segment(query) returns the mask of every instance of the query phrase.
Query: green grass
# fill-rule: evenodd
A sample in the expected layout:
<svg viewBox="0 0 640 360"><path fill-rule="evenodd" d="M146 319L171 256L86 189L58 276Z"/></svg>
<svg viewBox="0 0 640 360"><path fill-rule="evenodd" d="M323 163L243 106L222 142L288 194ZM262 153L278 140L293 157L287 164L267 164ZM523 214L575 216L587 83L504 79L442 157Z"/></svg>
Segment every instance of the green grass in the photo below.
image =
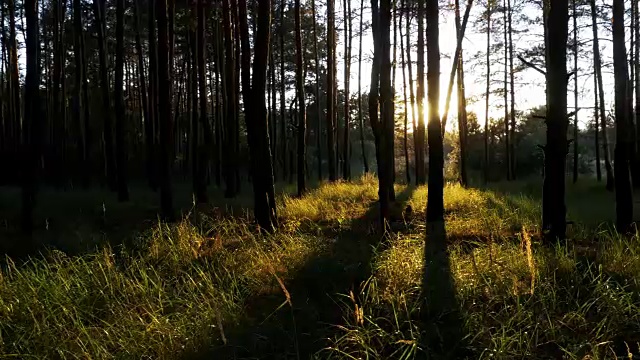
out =
<svg viewBox="0 0 640 360"><path fill-rule="evenodd" d="M377 233L377 183L371 176L349 183L322 184L300 200L283 188L277 204L281 230L270 236L257 235L243 196L233 203L233 217L220 199L211 208L190 209L185 195L183 221L170 226L153 220L151 212L114 230L118 220L153 205L143 194L129 204L107 203L115 215L105 221L99 195L73 193L64 204L67 222L85 225L84 232L61 231L57 236L91 244L81 255L52 250L21 265L7 260L0 273L0 358L114 359L257 358L407 359L432 357L609 359L618 356L640 355L640 243L637 237L623 237L605 230L597 219L610 220L604 209L613 208L613 196L591 183L568 187L568 216L574 221L567 241L547 248L538 243L540 204L535 182L524 182L499 188L466 189L450 184L445 189L446 224L449 245L447 269L453 282L454 301L442 315L427 312L423 297L426 187L395 186L398 199L392 210L393 234L383 240ZM50 204L39 216L46 217L61 211ZM115 236L127 236L127 242L110 239ZM413 214L404 212L406 205L412 205ZM80 215L79 207L94 209Z"/></svg>

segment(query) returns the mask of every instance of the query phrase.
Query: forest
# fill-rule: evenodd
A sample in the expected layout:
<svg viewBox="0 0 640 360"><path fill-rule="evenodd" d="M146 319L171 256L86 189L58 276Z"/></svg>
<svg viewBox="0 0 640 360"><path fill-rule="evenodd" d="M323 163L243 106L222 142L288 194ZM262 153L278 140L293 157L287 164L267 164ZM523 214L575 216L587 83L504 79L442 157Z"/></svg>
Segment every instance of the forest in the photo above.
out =
<svg viewBox="0 0 640 360"><path fill-rule="evenodd" d="M640 357L640 237L636 223L640 209L632 194L640 187L640 6L633 0L0 0L0 359L515 359L611 359Z"/></svg>

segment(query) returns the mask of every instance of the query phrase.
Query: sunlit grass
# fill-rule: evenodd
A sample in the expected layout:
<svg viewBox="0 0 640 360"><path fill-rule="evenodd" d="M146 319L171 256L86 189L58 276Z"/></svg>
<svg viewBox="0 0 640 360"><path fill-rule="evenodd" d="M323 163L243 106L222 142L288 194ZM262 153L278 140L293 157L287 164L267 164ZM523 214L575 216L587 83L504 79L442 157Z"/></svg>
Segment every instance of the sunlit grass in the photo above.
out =
<svg viewBox="0 0 640 360"><path fill-rule="evenodd" d="M89 255L69 256L55 250L20 266L9 261L0 272L0 358L146 358L163 359L225 354L224 348L239 348L255 356L278 357L283 353L251 353L257 348L239 334L249 330L259 335L270 318L287 337L285 352L298 351L298 338L312 336L317 358L358 358L381 359L422 357L434 351L430 344L446 324L425 325L420 317L425 237L424 215L428 188L396 186L397 203L392 210L393 221L402 224L385 240L375 233L377 217L377 180L368 175L351 183L323 184L301 199L282 194L278 199L279 232L269 236L258 235L247 210L241 212L237 203L234 218L215 209L188 212L183 221L173 225L154 223L124 247L103 247ZM506 193L480 189L467 189L452 184L445 187L445 207L451 271L464 335L463 348L473 358L610 358L636 351L640 337L640 243L637 237L628 238L576 223L568 241L548 248L537 243L540 203L530 191ZM342 311L342 321L324 319L322 314ZM296 325L316 329L317 333L303 334ZM572 189L588 197L590 187ZM407 214L404 206L411 205L414 214ZM336 292L325 293L339 283ZM362 272L366 281L355 280ZM372 251L371 260L362 253ZM570 200L582 196L570 193Z"/></svg>

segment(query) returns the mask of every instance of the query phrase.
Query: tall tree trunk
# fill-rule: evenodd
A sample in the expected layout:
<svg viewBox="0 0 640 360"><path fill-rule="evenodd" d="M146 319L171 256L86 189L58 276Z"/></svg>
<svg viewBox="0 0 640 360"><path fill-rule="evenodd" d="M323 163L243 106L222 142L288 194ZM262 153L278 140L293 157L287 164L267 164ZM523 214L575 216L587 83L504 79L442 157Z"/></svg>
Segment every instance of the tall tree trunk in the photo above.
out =
<svg viewBox="0 0 640 360"><path fill-rule="evenodd" d="M483 178L485 185L489 180L489 172L490 168L489 157L489 146L488 142L489 130L489 112L490 98L491 76L491 14L493 10L491 6L492 2L488 0L486 11L487 20L486 41L486 69L485 110L484 132L483 136L484 144Z"/></svg>
<svg viewBox="0 0 640 360"><path fill-rule="evenodd" d="M381 159L380 144L382 135L381 132L381 123L378 111L379 109L379 96L381 56L379 28L379 19L378 0L371 0L371 5L373 48L373 56L370 81L370 87L368 99L368 107L369 119L372 130L374 136L375 146L376 163L378 176L380 178L382 160ZM380 223L384 226L384 221Z"/></svg>
<svg viewBox="0 0 640 360"><path fill-rule="evenodd" d="M425 51L424 46L425 42L424 33L425 33L424 24L425 4L424 0L418 0L417 3L418 8L417 11L418 34L417 53L417 100L418 122L415 147L416 157L416 181L418 185L425 184L426 182L425 155L425 134L424 111L424 104L425 90L424 86L425 72L425 66L424 57Z"/></svg>
<svg viewBox="0 0 640 360"><path fill-rule="evenodd" d="M600 182L602 177L601 172L600 148L599 135L600 133L599 128L599 110L598 89L598 85L595 69L593 78L594 82L594 124L595 151L596 165L596 171L597 181Z"/></svg>
<svg viewBox="0 0 640 360"><path fill-rule="evenodd" d="M100 78L100 83L102 96L103 116L103 129L104 151L105 168L107 180L110 189L113 191L117 190L117 166L114 154L113 131L111 120L111 108L109 92L110 92L110 85L108 76L107 55L105 40L105 32L106 26L104 17L105 5L105 0L93 0L96 23L98 48L99 48Z"/></svg>
<svg viewBox="0 0 640 360"><path fill-rule="evenodd" d="M318 171L318 179L322 180L323 176L322 171L322 132L321 109L321 98L319 81L320 83L320 66L318 48L317 25L315 0L311 0L311 6L313 25L313 46L315 66L315 78L316 110L316 115L317 127L316 132Z"/></svg>
<svg viewBox="0 0 640 360"><path fill-rule="evenodd" d="M22 136L21 131L22 116L21 115L21 100L20 102L21 93L19 80L18 47L16 36L15 7L14 0L7 0L9 17L9 28L8 61L8 70L10 79L8 83L9 85L9 95L10 99L9 103L11 128L10 131L12 142L12 153L11 158L15 159L19 154L19 148L20 140ZM14 172L18 171L17 167L18 163L13 160Z"/></svg>
<svg viewBox="0 0 640 360"><path fill-rule="evenodd" d="M633 220L633 195L630 177L630 159L632 152L632 128L629 117L629 82L627 69L624 22L625 13L623 0L613 0L613 46L615 89L615 117L616 129L615 164L616 221L617 230L621 232L631 231L631 224Z"/></svg>
<svg viewBox="0 0 640 360"><path fill-rule="evenodd" d="M394 122L394 106L393 97L391 52L390 39L390 33L392 10L391 0L381 0L380 4L378 38L380 54L380 118L379 161L379 197L381 213L381 220L386 231L390 217L390 201L392 200L391 189L393 185L393 159L394 155L392 149L393 137L389 138L393 134Z"/></svg>
<svg viewBox="0 0 640 360"><path fill-rule="evenodd" d="M574 75L573 73L574 81L574 109L575 113L574 115L573 138L573 183L576 183L578 179L578 108L578 100L578 32L577 21L576 0L572 0L574 43L573 49L574 55Z"/></svg>
<svg viewBox="0 0 640 360"><path fill-rule="evenodd" d="M410 163L408 151L408 115L409 111L408 106L409 106L406 92L407 88L406 73L405 69L406 65L405 59L404 42L402 34L400 34L400 45L401 59L402 75L403 85L402 92L403 96L404 114L404 122L403 143L403 147L405 159L405 168L407 185L411 185L411 178ZM399 29L402 29L402 13L400 13L398 22L399 24ZM401 6L404 10L405 6L405 1L403 0Z"/></svg>
<svg viewBox="0 0 640 360"><path fill-rule="evenodd" d="M351 40L352 36L351 11L351 0L343 0L345 29L344 33L345 37L344 41L345 49L345 59L344 72L345 90L344 111L343 156L343 175L345 180L351 180L351 175L350 152L351 151L350 142L350 126L351 122L350 109L350 94L349 89L351 58Z"/></svg>
<svg viewBox="0 0 640 360"><path fill-rule="evenodd" d="M512 13L511 0L507 0L508 14L508 34L509 56L509 66L510 88L510 101L511 103L510 112L510 171L512 180L516 179L516 157L515 144L516 140L515 133L516 126L515 97L515 88L514 73L513 58L514 58L512 33L513 35L512 24Z"/></svg>
<svg viewBox="0 0 640 360"><path fill-rule="evenodd" d="M459 156L459 181L462 186L466 187L468 183L466 162L467 158L467 122L466 99L465 91L463 57L461 53L458 60L458 70L457 75L458 89L458 120L459 142L460 151ZM461 34L460 23L460 9L459 0L455 0L455 13L456 33L456 37L460 38Z"/></svg>
<svg viewBox="0 0 640 360"><path fill-rule="evenodd" d="M129 201L129 193L127 185L127 159L125 145L125 131L124 127L125 117L125 109L123 89L124 85L124 22L125 0L116 0L116 53L115 76L115 92L114 90L116 115L115 128L117 170L117 189L119 201Z"/></svg>
<svg viewBox="0 0 640 360"><path fill-rule="evenodd" d="M41 115L41 106L39 93L40 75L39 48L39 37L38 0L25 0L24 4L27 27L26 41L26 59L25 96L25 114L23 128L24 133L23 156L22 205L22 229L27 235L31 235L33 230L33 214L36 204L36 198L40 174L40 158L42 154L43 134L44 121ZM25 250L30 252L34 244L31 238L23 245Z"/></svg>
<svg viewBox="0 0 640 360"><path fill-rule="evenodd" d="M230 0L223 0L223 23L225 38L225 67L224 71L225 77L224 85L226 98L225 107L225 119L226 123L225 130L225 142L224 147L226 155L224 158L224 171L226 188L225 191L225 197L230 198L234 197L238 194L237 171L237 155L234 150L237 140L238 130L237 113L236 84L235 55L233 46L234 42L231 21L231 10L236 11L230 8Z"/></svg>
<svg viewBox="0 0 640 360"><path fill-rule="evenodd" d="M508 52L508 31L509 33L507 13L508 13L507 0L503 0L504 48L504 122L505 156L505 161L507 180L512 180L511 167L511 153L509 123L508 81L508 59L509 61Z"/></svg>
<svg viewBox="0 0 640 360"><path fill-rule="evenodd" d="M75 174L79 178L82 173L86 174L91 172L87 169L85 169L81 166L85 154L82 137L80 132L82 121L82 116L81 109L88 106L90 104L83 104L82 99L83 66L84 56L81 44L83 30L82 25L81 10L81 4L79 0L74 0L73 5L74 40L74 57L76 69L75 72L75 87L73 113L75 129L78 133L76 134L77 150L77 157L74 163L77 169L83 168L79 173ZM61 166L66 166L61 163Z"/></svg>
<svg viewBox="0 0 640 360"><path fill-rule="evenodd" d="M567 87L568 81L566 63L567 54L568 22L568 2L554 2L553 6L547 6L545 10L547 28L546 37L547 48L546 55L546 62L547 106L546 117L547 129L546 134L547 142L545 148L545 172L543 188L543 230L546 234L547 241L564 240L566 231L565 182L565 164L568 151L567 130L568 126L567 107Z"/></svg>
<svg viewBox="0 0 640 360"><path fill-rule="evenodd" d="M255 49L253 68L249 69L251 56L250 51L248 26L245 20L240 22L240 26L242 50L242 86L245 103L245 119L247 127L253 184L255 218L262 231L273 232L276 225L276 209L275 202L272 159L270 149L267 125L267 116L265 98L266 70L268 59L270 36L271 14L270 0L265 0L258 3L258 19L257 30L254 41ZM239 0L240 19L247 19L246 12L246 0Z"/></svg>
<svg viewBox="0 0 640 360"><path fill-rule="evenodd" d="M363 165L363 170L365 174L369 172L369 166L366 152L365 148L364 125L362 107L362 54L363 24L364 0L361 0L360 5L360 16L359 39L358 73L358 111L359 123L360 137L361 149Z"/></svg>
<svg viewBox="0 0 640 360"><path fill-rule="evenodd" d="M638 9L638 0L632 0L632 4L634 11L634 24L631 35L634 39L635 47L632 49L634 53L634 58L635 60L632 66L635 70L635 76L634 81L635 89L635 110L634 112L636 143L635 155L636 169L640 170L640 9ZM636 184L633 185L637 187Z"/></svg>
<svg viewBox="0 0 640 360"><path fill-rule="evenodd" d="M289 171L287 158L288 154L287 143L287 135L286 102L286 98L285 94L286 90L285 63L285 46L284 48L285 28L284 15L286 8L286 4L284 0L281 0L280 5L280 61L280 103L281 125L282 146L281 151L281 157L283 180L288 175Z"/></svg>
<svg viewBox="0 0 640 360"><path fill-rule="evenodd" d="M412 124L414 148L414 169L416 176L416 184L417 182L417 172L416 167L418 162L417 139L417 132L415 105L415 96L413 84L413 66L411 56L411 14L408 7L403 0L402 7L405 11L407 15L405 32L406 30L406 53L407 59L408 81L410 100L410 112L412 120Z"/></svg>
<svg viewBox="0 0 640 360"><path fill-rule="evenodd" d="M190 145L192 173L192 183L195 199L197 203L207 203L206 182L202 175L201 166L204 163L199 159L202 155L200 148L200 130L198 109L199 111L198 88L198 67L199 47L197 43L196 33L193 29L188 32L188 40L191 53L191 57L189 61L190 66L188 91L190 95L190 102L191 112L190 116L191 122L191 129L189 139ZM198 4L192 4L192 11L197 12L195 8ZM198 15L192 14L196 17Z"/></svg>
<svg viewBox="0 0 640 360"><path fill-rule="evenodd" d="M162 217L169 221L173 221L175 217L173 205L173 197L171 179L171 162L170 145L172 142L172 119L171 114L172 108L171 93L170 89L171 83L171 76L169 73L169 45L167 25L167 9L166 0L162 0L157 3L156 10L158 41L158 55L157 59L158 81L158 118L160 140L158 165Z"/></svg>
<svg viewBox="0 0 640 360"><path fill-rule="evenodd" d="M327 124L327 140L328 152L329 180L333 181L337 180L336 171L336 161L334 133L336 120L336 66L335 62L336 58L335 44L336 40L335 29L335 0L327 0L328 25L327 44L327 54L328 58L327 63L327 116L326 120Z"/></svg>
<svg viewBox="0 0 640 360"><path fill-rule="evenodd" d="M93 176L94 167L92 159L93 143L92 120L91 122L90 111L88 73L88 67L87 52L85 44L85 34L82 30L80 33L79 43L81 51L82 61L81 72L82 76L82 101L84 113L84 140L83 147L84 151L83 158L83 186L87 189L90 185L92 176ZM62 89L63 99L64 101L65 87L65 72L63 67L62 74ZM66 105L63 100L61 116L63 123L66 116ZM82 23L79 23L80 29L82 29ZM77 16L81 21L81 15ZM64 54L62 62L64 65Z"/></svg>
<svg viewBox="0 0 640 360"><path fill-rule="evenodd" d="M199 93L199 101L200 123L202 127L204 143L204 149L199 149L199 163L198 167L200 182L197 191L197 197L199 202L207 202L207 181L210 158L210 154L212 150L212 132L207 113L206 80L205 62L206 56L205 31L206 27L205 20L204 5L203 0L198 0L197 5L197 32L196 36L197 50L197 66Z"/></svg>
<svg viewBox="0 0 640 360"><path fill-rule="evenodd" d="M296 87L298 107L298 121L297 132L298 136L297 149L297 178L298 196L302 196L306 191L305 165L306 163L306 109L305 102L304 79L303 54L301 30L301 17L300 0L295 0L295 31L296 53Z"/></svg>
<svg viewBox="0 0 640 360"><path fill-rule="evenodd" d="M51 122L53 142L53 149L55 162L53 171L54 173L54 182L59 187L62 183L62 168L63 164L62 151L60 147L60 141L63 136L63 125L64 93L61 99L60 86L63 81L62 74L63 48L64 44L63 39L66 4L65 0L54 0L52 4L54 16L53 43L54 50L53 69L53 87L52 91L53 103L53 118Z"/></svg>
<svg viewBox="0 0 640 360"><path fill-rule="evenodd" d="M275 58L274 54L275 50L272 45L270 48L270 69L271 95L271 104L270 131L271 147L272 157L274 160L278 158L277 152L278 148L278 136L277 105L277 94L276 71L277 66L275 62ZM277 181L277 167L274 166L274 180ZM272 4L272 10L274 7L272 2Z"/></svg>
<svg viewBox="0 0 640 360"><path fill-rule="evenodd" d="M613 192L614 186L614 177L609 149L607 129L604 101L604 88L602 78L602 67L599 46L597 22L597 12L595 2L595 0L590 0L592 22L593 38L594 66L598 86L598 90L600 117L600 123L602 130L602 138L603 154L605 162L606 180L606 189Z"/></svg>

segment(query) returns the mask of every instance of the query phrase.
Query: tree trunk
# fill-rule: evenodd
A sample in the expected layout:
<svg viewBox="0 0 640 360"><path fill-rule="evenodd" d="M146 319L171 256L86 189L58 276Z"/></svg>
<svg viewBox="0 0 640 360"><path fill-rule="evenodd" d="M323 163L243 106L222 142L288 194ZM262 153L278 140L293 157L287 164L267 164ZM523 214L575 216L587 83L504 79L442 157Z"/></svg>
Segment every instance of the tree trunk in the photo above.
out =
<svg viewBox="0 0 640 360"><path fill-rule="evenodd" d="M364 0L361 0L360 5L360 16L359 39L358 73L358 111L359 123L360 137L361 149L363 165L363 170L365 174L369 172L369 166L365 148L364 125L362 109L362 54L363 24Z"/></svg>
<svg viewBox="0 0 640 360"><path fill-rule="evenodd" d="M203 132L204 148L199 149L199 162L198 166L199 180L199 188L197 191L197 200L202 203L207 202L207 184L208 172L210 161L210 156L212 149L212 131L207 114L206 79L205 62L206 56L205 31L206 27L204 9L205 5L202 0L197 0L197 32L196 36L197 50L197 67L199 94L199 117Z"/></svg>
<svg viewBox="0 0 640 360"><path fill-rule="evenodd" d="M52 132L52 141L54 156L54 183L59 187L62 183L62 168L64 161L62 157L61 140L63 136L64 118L64 92L61 97L60 89L61 84L64 80L62 73L64 38L64 21L66 17L66 1L62 0L54 0L52 4L54 14L53 45L54 49L53 70L53 87L52 91L53 103L53 118L51 122ZM76 25L74 21L74 31L77 31Z"/></svg>
<svg viewBox="0 0 640 360"><path fill-rule="evenodd" d="M568 2L557 2L545 10L547 29L546 73L547 95L547 106L546 117L547 129L546 133L547 143L545 147L545 172L543 188L543 228L548 242L564 240L566 228L565 185L565 164L568 151L567 132L568 125L567 108L567 86L568 82L566 65L567 51L566 47L568 35Z"/></svg>
<svg viewBox="0 0 640 360"><path fill-rule="evenodd" d="M281 150L282 176L284 180L289 173L287 157L288 155L287 133L286 104L286 98L285 94L286 90L285 63L285 54L284 39L285 35L284 14L286 7L285 0L281 0L280 5L280 61L280 106L282 147Z"/></svg>
<svg viewBox="0 0 640 360"><path fill-rule="evenodd" d="M416 161L415 167L416 169L416 181L418 185L425 184L426 182L425 155L425 134L424 111L424 104L425 90L424 86L425 72L425 66L424 57L425 51L424 46L425 42L424 33L425 33L424 24L425 5L424 0L418 0L417 3L418 40L417 47L417 98L418 123L415 143Z"/></svg>
<svg viewBox="0 0 640 360"><path fill-rule="evenodd" d="M22 231L29 236L29 240L23 244L23 249L30 253L34 244L31 236L33 229L33 214L36 204L36 198L41 168L40 163L40 158L42 154L43 134L44 121L40 111L41 107L39 92L40 76L39 47L39 31L38 0L25 0L24 4L27 27L26 32L26 66L25 89L25 114L23 126L24 137L23 150L22 208Z"/></svg>
<svg viewBox="0 0 640 360"><path fill-rule="evenodd" d="M250 71L250 51L248 27L245 20L240 22L240 26L242 50L242 86L245 103L245 119L247 127L251 164L252 182L254 194L254 211L256 220L262 231L273 232L276 225L276 209L275 202L272 159L269 142L265 93L266 71L269 49L271 18L270 0L265 0L258 3L258 19L257 30L254 41L255 49L253 66ZM246 19L246 0L242 0L238 2L241 19Z"/></svg>
<svg viewBox="0 0 640 360"><path fill-rule="evenodd" d="M84 144L82 137L81 131L82 118L81 109L88 106L90 104L82 104L82 99L83 65L84 55L82 49L81 42L83 30L82 26L81 9L81 4L79 0L74 0L73 5L74 42L75 77L74 92L74 104L73 108L74 126L77 132L76 136L77 148L77 157L74 162L76 168L80 169L85 156ZM79 172L73 176L79 178L82 173L86 174L91 172L84 168L82 171L74 170ZM59 165L66 167L63 162ZM54 94L57 90L54 88Z"/></svg>
<svg viewBox="0 0 640 360"><path fill-rule="evenodd" d="M391 0L381 0L379 15L379 27L377 32L380 52L380 99L379 152L379 194L381 222L386 231L390 217L391 188L393 185L393 155L392 146L393 138L389 138L389 134L393 134L394 116L393 89L391 79L392 75L391 50L390 45L391 9Z"/></svg>
<svg viewBox="0 0 640 360"><path fill-rule="evenodd" d="M117 166L114 154L113 133L111 118L110 87L108 75L107 58L107 53L105 39L106 26L104 17L105 5L105 0L93 0L97 34L97 39L99 52L100 74L100 84L102 96L103 116L103 130L104 152L105 168L108 186L113 191L117 190Z"/></svg>
<svg viewBox="0 0 640 360"><path fill-rule="evenodd" d="M460 151L459 156L459 181L462 186L466 187L468 183L466 162L467 140L467 120L466 101L464 77L463 57L461 53L458 60L458 70L457 75L458 89L458 120L459 142ZM455 13L456 33L456 37L460 38L461 34L460 33L460 11L459 0L455 0Z"/></svg>
<svg viewBox="0 0 640 360"><path fill-rule="evenodd" d="M328 0L327 3L328 24L327 43L327 110L326 120L327 124L327 140L328 154L329 180L333 181L337 180L336 171L336 160L334 135L336 119L336 70L336 66L335 62L336 58L335 44L336 40L335 29L335 0Z"/></svg>
<svg viewBox="0 0 640 360"><path fill-rule="evenodd" d="M316 134L316 138L318 169L318 179L322 180L323 176L322 171L322 132L321 109L321 98L319 82L320 82L320 68L318 48L317 26L316 15L316 10L315 0L311 0L311 7L313 22L313 38L315 70L316 117L317 125Z"/></svg>
<svg viewBox="0 0 640 360"><path fill-rule="evenodd" d="M516 124L515 109L515 83L514 79L513 52L513 43L512 36L513 32L512 27L512 13L511 0L507 0L508 12L508 33L509 55L509 65L510 87L510 100L511 104L510 111L510 171L512 180L516 180L516 157L515 144L516 140L515 135Z"/></svg>
<svg viewBox="0 0 640 360"><path fill-rule="evenodd" d="M625 13L623 0L613 0L613 46L615 89L615 117L616 129L615 164L616 221L616 227L619 232L630 232L633 219L633 196L630 178L630 159L632 152L632 128L629 117L629 82L627 69L624 22Z"/></svg>
<svg viewBox="0 0 640 360"><path fill-rule="evenodd" d="M345 29L344 33L345 37L344 43L345 47L345 67L344 72L345 90L344 111L343 156L343 175L345 180L351 180L351 175L350 152L351 151L350 140L350 126L351 122L350 109L350 98L349 87L350 77L352 32L351 13L351 0L343 0Z"/></svg>
<svg viewBox="0 0 640 360"><path fill-rule="evenodd" d="M408 79L408 83L410 95L410 112L412 120L413 137L414 147L414 169L416 177L416 185L417 183L417 173L418 153L419 152L415 150L418 148L417 143L417 130L415 106L415 96L413 84L413 66L411 56L411 19L409 10L405 5L402 6L405 10L407 14L406 25L405 32L406 30L406 51L407 61Z"/></svg>
<svg viewBox="0 0 640 360"><path fill-rule="evenodd" d="M508 14L507 0L503 0L503 14L504 36L504 128L505 150L505 157L506 173L508 181L512 179L511 168L511 153L509 123L508 83L508 43L508 25L507 12Z"/></svg>
<svg viewBox="0 0 640 360"><path fill-rule="evenodd" d="M592 21L593 39L594 65L596 79L598 84L600 119L600 124L602 128L602 136L603 154L605 162L606 180L606 189L613 192L614 186L614 176L612 168L608 142L607 126L606 121L604 101L604 90L602 78L602 69L599 46L597 22L597 12L595 2L595 0L590 0Z"/></svg>
<svg viewBox="0 0 640 360"><path fill-rule="evenodd" d="M632 49L634 53L634 64L632 65L635 70L635 76L634 81L635 89L635 109L634 113L636 142L635 157L635 166L640 173L640 9L638 9L638 0L632 0L632 4L634 11L634 22L635 26L633 27L631 36L635 39L635 47ZM633 185L637 187L636 184Z"/></svg>
<svg viewBox="0 0 640 360"><path fill-rule="evenodd" d="M238 175L237 153L234 151L236 144L239 140L237 137L239 132L237 118L236 77L234 45L234 39L232 31L231 18L231 11L236 9L230 7L230 0L223 0L223 23L225 38L225 78L224 85L226 98L225 107L225 142L224 147L226 155L223 157L224 165L224 174L226 187L225 194L225 198L234 198L239 192L237 179Z"/></svg>
<svg viewBox="0 0 640 360"><path fill-rule="evenodd" d="M161 207L162 217L168 221L173 221L175 217L173 205L173 199L171 179L171 163L170 144L172 144L172 121L171 112L172 108L171 93L170 89L171 85L171 76L169 73L169 44L167 26L167 11L166 0L162 0L157 3L156 10L158 38L158 97L159 133L160 137L159 148L158 170L160 187Z"/></svg>
<svg viewBox="0 0 640 360"><path fill-rule="evenodd" d="M405 159L405 168L407 185L411 184L410 164L408 150L408 113L409 111L406 91L407 87L405 66L406 68L404 45L403 37L400 33L400 45L402 73L403 86L402 91L403 96L404 114L404 122L403 143L403 147ZM399 21L399 28L402 29L402 13L400 13L398 23ZM404 10L405 6L405 2L406 1L402 0L401 6Z"/></svg>
<svg viewBox="0 0 640 360"><path fill-rule="evenodd" d="M297 149L297 178L298 196L302 196L306 191L305 165L306 161L306 109L305 102L304 79L303 54L301 30L301 17L300 0L295 0L295 31L296 53L296 87L298 107L298 123L297 132L298 136Z"/></svg>
<svg viewBox="0 0 640 360"><path fill-rule="evenodd" d="M10 99L9 103L11 128L9 131L12 141L10 158L15 159L19 156L20 151L21 127L22 120L21 111L21 100L20 102L21 93L19 80L18 47L16 36L15 9L14 0L7 0L9 17L9 34L8 57L9 87L9 95ZM18 171L18 161L12 160L14 173ZM14 174L13 180L17 180Z"/></svg>
<svg viewBox="0 0 640 360"><path fill-rule="evenodd" d="M127 185L127 158L125 146L125 131L124 127L125 117L125 109L123 89L124 87L124 22L125 0L116 0L116 53L115 76L115 89L114 89L116 117L115 126L115 136L117 172L117 185L118 201L129 201L129 193Z"/></svg>
<svg viewBox="0 0 640 360"><path fill-rule="evenodd" d="M575 112L574 117L573 140L573 183L576 183L578 179L578 108L578 100L578 32L577 21L576 0L572 0L574 43L573 49L574 55L574 72L573 76L574 80L574 108Z"/></svg>
<svg viewBox="0 0 640 360"><path fill-rule="evenodd" d="M600 182L601 180L601 162L600 157L599 128L599 115L598 84L595 69L593 78L594 82L594 120L595 124L594 128L595 148L596 165L596 169L597 181Z"/></svg>
<svg viewBox="0 0 640 360"><path fill-rule="evenodd" d="M486 42L487 40L486 53L486 65L487 69L486 74L485 112L484 133L483 137L484 141L484 155L483 174L484 184L488 183L490 166L489 159L489 146L488 142L489 130L489 112L490 98L491 76L491 11L492 13L491 1L488 1L486 11L487 21Z"/></svg>

